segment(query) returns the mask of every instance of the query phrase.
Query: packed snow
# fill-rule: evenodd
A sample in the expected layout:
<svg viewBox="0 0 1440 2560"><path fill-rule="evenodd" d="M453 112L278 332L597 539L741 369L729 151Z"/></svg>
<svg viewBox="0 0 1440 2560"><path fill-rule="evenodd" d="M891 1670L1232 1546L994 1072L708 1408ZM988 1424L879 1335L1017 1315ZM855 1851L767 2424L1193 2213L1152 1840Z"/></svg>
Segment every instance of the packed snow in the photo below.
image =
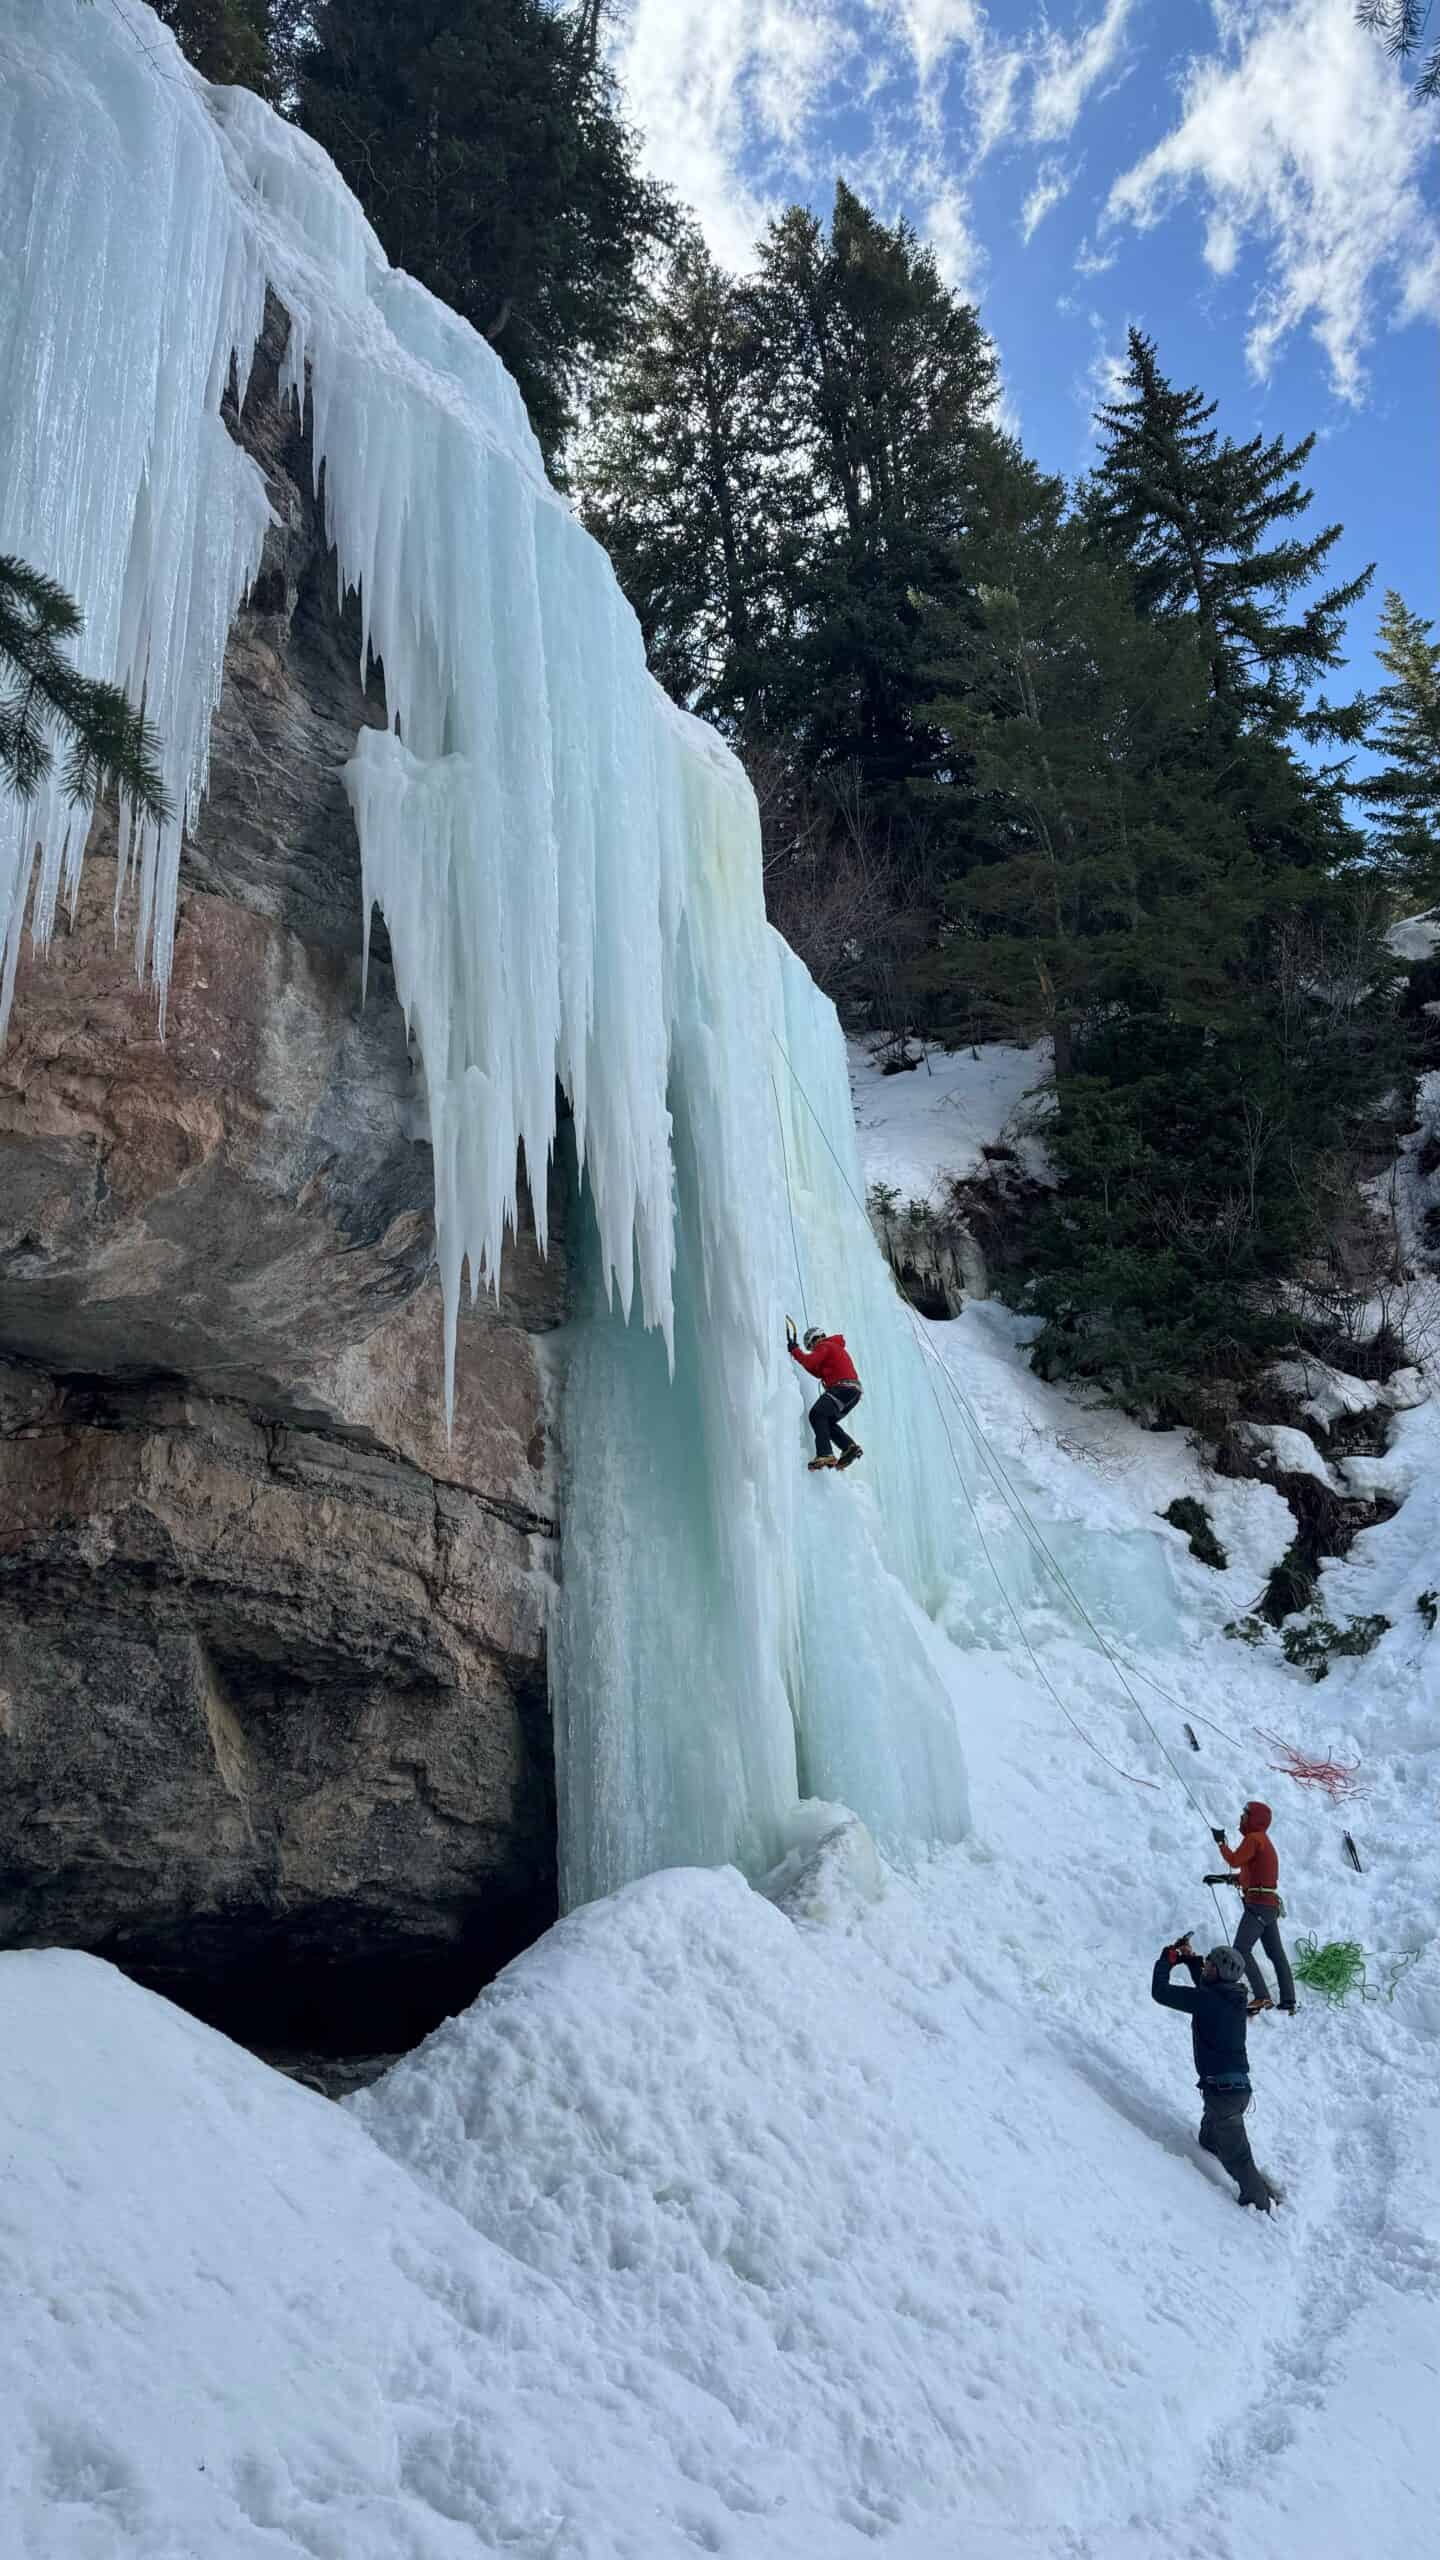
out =
<svg viewBox="0 0 1440 2560"><path fill-rule="evenodd" d="M989 1043L948 1052L925 1049L915 1064L887 1073L893 1043L850 1044L850 1076L867 1182L883 1182L895 1191L903 1207L916 1200L935 1207L937 1180L966 1180L984 1170L987 1149L1009 1147L1032 1179L1048 1178L1041 1132L1050 1104L1051 1049L1047 1041L1028 1046ZM903 1054L914 1059L917 1044L908 1044Z"/></svg>
<svg viewBox="0 0 1440 2560"><path fill-rule="evenodd" d="M1092 1653L1045 1646L1067 1707L1156 1790L1115 1775L1012 1660L954 1652L976 1799L974 1836L909 1879L881 1871L843 1816L791 1862L780 1908L728 1871L670 1870L574 1914L373 2090L337 2110L85 1957L0 1957L0 2206L7 2270L0 2548L22 2560L387 2560L486 2550L548 2560L666 2560L693 2548L747 2560L942 2559L1355 2560L1383 2515L1386 2551L1413 2560L1433 2549L1440 2369L1434 1688L1385 1663L1379 1714L1351 1665L1322 1693L1216 1639L1198 1565L1186 1568L1189 1660L1147 1660L1190 1712L1223 1718L1234 1747L1207 1728L1191 1781L1218 1820L1263 1782L1276 1802L1290 1935L1357 1936L1373 1953L1374 2003L1252 2027L1255 2149L1287 2201L1260 2225L1198 2152L1187 2024L1148 2001L1152 1953L1177 1926L1218 1935L1199 1876L1213 1853L1197 1818ZM1267 1776L1252 1722L1360 1750L1371 1793L1360 1811ZM1365 1873L1340 1858L1341 1821L1358 1831ZM1416 1944L1423 1960L1384 1997L1393 1967Z"/></svg>

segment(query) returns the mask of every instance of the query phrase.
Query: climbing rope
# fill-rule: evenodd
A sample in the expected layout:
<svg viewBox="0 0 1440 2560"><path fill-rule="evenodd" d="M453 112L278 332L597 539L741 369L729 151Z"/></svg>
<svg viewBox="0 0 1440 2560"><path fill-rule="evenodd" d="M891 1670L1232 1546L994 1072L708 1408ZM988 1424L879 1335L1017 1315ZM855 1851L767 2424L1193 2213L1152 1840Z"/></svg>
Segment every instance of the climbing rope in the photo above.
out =
<svg viewBox="0 0 1440 2560"><path fill-rule="evenodd" d="M1101 1749L1074 1717L1051 1680L994 1560L974 1496L959 1461L940 1400L927 1373L927 1379L952 1461L971 1514L972 1522L988 1567L1031 1660L1036 1675L1058 1709L1089 1749L1126 1782L1156 1791L1154 1782L1125 1771Z"/></svg>
<svg viewBox="0 0 1440 2560"><path fill-rule="evenodd" d="M1292 1967L1297 1978L1322 1996L1330 2006L1342 2007L1350 1996L1357 1994L1364 2001L1393 2000L1401 1977L1419 1960L1419 1948L1405 1951L1394 1963L1384 1986L1370 1981L1367 1967L1382 1960L1366 1953L1358 1941L1336 1941L1320 1945L1313 1934L1296 1942Z"/></svg>
<svg viewBox="0 0 1440 2560"><path fill-rule="evenodd" d="M1048 1546L999 1459L989 1447L977 1416L950 1371L921 1329L914 1310L902 1299L918 1344L941 1373L980 1460L1041 1564L1052 1576L1116 1674L1132 1707L1142 1720L1164 1762L1208 1834L1211 1829L1209 1819L1128 1680L1125 1669ZM1153 1788L1154 1782L1135 1778L1108 1759L1069 1712L1042 1668L1033 1645L993 1559L979 1519L978 1510L931 1383L957 1477L965 1495L988 1566L1048 1693L1087 1745L1129 1782ZM784 1045L772 1028L772 1037L851 1200L870 1231L868 1215L796 1071ZM1226 1921L1213 1887L1209 1888L1223 1929Z"/></svg>
<svg viewBox="0 0 1440 2560"><path fill-rule="evenodd" d="M1360 1762L1344 1763L1331 1756L1311 1756L1274 1735L1257 1728L1259 1739L1270 1748L1279 1752L1283 1757L1268 1764L1276 1773L1287 1775L1298 1783L1319 1785L1333 1803L1364 1797L1369 1787L1359 1778Z"/></svg>
<svg viewBox="0 0 1440 2560"><path fill-rule="evenodd" d="M777 1084L772 1070L770 1076L776 1114L786 1191L792 1249L802 1312L806 1328L810 1328L795 1221L793 1198L785 1136L784 1125Z"/></svg>

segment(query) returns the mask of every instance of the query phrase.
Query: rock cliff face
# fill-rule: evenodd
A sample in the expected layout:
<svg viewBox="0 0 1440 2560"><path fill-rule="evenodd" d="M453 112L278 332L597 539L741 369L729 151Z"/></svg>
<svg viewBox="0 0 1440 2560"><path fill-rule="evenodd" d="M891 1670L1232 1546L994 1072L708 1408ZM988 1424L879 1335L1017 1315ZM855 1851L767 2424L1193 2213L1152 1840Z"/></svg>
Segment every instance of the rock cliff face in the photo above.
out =
<svg viewBox="0 0 1440 2560"><path fill-rule="evenodd" d="M274 386L285 322L274 312L238 431L264 467L277 520L254 596L232 635L205 810L186 855L166 1037L134 971L128 917L114 934L115 864L97 836L75 915L45 957L27 956L0 1069L0 1945L57 1942L102 1950L251 2041L343 2052L407 2042L544 1925L555 1904L544 1649L548 1511L538 1338L564 1315L564 1255L523 1235L508 1255L500 1292L461 1321L455 1436L446 1441L425 1114L381 938L361 1006L359 853L339 774L360 721L384 719L380 686L361 691L357 620L339 608L303 443Z"/></svg>

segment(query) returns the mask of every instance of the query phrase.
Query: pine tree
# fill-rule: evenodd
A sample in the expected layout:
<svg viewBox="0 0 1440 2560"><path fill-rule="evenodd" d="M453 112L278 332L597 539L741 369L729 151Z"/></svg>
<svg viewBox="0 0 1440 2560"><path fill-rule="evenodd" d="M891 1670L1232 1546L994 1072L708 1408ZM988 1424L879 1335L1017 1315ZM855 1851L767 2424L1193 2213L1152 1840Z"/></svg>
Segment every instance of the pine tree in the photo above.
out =
<svg viewBox="0 0 1440 2560"><path fill-rule="evenodd" d="M828 235L810 211L793 206L762 242L756 298L767 373L766 406L789 448L806 459L812 498L793 586L797 645L791 654L789 720L814 765L854 765L869 789L891 793L942 769L946 743L924 714L930 644L922 601L954 587L957 539L968 520L975 440L987 423L996 381L995 356L974 309L950 292L908 223L886 226L841 182Z"/></svg>
<svg viewBox="0 0 1440 2560"><path fill-rule="evenodd" d="M842 184L829 230L804 208L791 208L762 240L754 281L724 279L697 243L688 240L651 300L646 327L615 370L579 461L586 507L642 620L657 669L679 697L718 716L750 760L761 802L771 909L848 998L864 986L890 1011L909 999L897 973L929 928L967 816L954 743L928 712L936 690L931 608L962 595L957 535L967 522L995 384L995 358L974 310L950 292L908 225L885 226Z"/></svg>
<svg viewBox="0 0 1440 2560"><path fill-rule="evenodd" d="M278 99L284 85L287 54L303 0L154 0L157 16L173 30L186 55L207 81L246 86L269 98Z"/></svg>
<svg viewBox="0 0 1440 2560"><path fill-rule="evenodd" d="M1296 1336L1286 1278L1324 1243L1329 1165L1404 1070L1378 902L1367 885L1337 777L1311 773L1265 723L1216 708L1213 634L1185 593L1148 585L1131 557L1095 544L1093 512L1068 513L1066 491L998 437L976 473L976 519L961 548L971 603L935 624L950 689L933 711L969 761L975 799L970 861L948 888L952 930L931 947L925 971L955 1030L969 1014L1025 1036L1054 1033L1057 1107L1046 1144L1061 1181L1051 1211L1031 1235L1026 1307L1044 1319L1034 1356L1045 1374L1084 1377L1149 1416L1209 1424L1248 1377Z"/></svg>
<svg viewBox="0 0 1440 2560"><path fill-rule="evenodd" d="M26 800L34 796L51 771L57 738L67 751L63 785L72 801L87 802L103 787L114 787L135 810L155 821L168 815L155 732L118 687L81 676L64 647L82 629L82 617L69 597L54 582L14 556L0 556L0 775L9 789Z"/></svg>
<svg viewBox="0 0 1440 2560"><path fill-rule="evenodd" d="M1400 897L1408 904L1430 905L1440 894L1440 645L1429 637L1434 625L1407 608L1397 591L1386 592L1375 653L1390 680L1371 701L1372 716L1379 715L1368 742L1383 764L1361 785L1358 796L1374 818L1376 847Z"/></svg>
<svg viewBox="0 0 1440 2560"><path fill-rule="evenodd" d="M1402 61L1421 51L1432 14L1432 0L1356 0L1355 18L1362 27L1381 36L1392 59ZM1414 94L1418 100L1433 101L1440 98L1440 42L1434 43L1420 71Z"/></svg>
<svg viewBox="0 0 1440 2560"><path fill-rule="evenodd" d="M668 198L639 171L636 146L620 115L615 84L599 46L596 0L568 12L535 0L427 0L399 9L389 0L320 0L297 55L299 121L328 149L374 224L391 259L417 277L496 345L519 385L551 466L562 460L590 370L614 357L636 311L642 261L669 228Z"/></svg>
<svg viewBox="0 0 1440 2560"><path fill-rule="evenodd" d="M979 806L972 863L950 887L947 900L965 939L940 943L930 961L931 981L971 987L1008 1029L1052 1032L1063 1095L1076 1039L1099 1007L1202 1013L1214 1005L1224 968L1216 949L1232 929L1244 835L1214 803L1205 772L1206 668L1189 629L1138 619L1123 575L1094 559L1059 482L1036 470L1013 445L998 437L980 483L985 513L964 551L975 600L951 620L959 639L945 670L959 689L935 714L971 758Z"/></svg>
<svg viewBox="0 0 1440 2560"><path fill-rule="evenodd" d="M686 232L646 301L641 327L598 398L576 463L586 521L608 552L643 627L651 666L677 699L740 733L764 728L766 673L783 646L786 569L801 497L794 459L777 438L761 390L761 355L752 296L715 264L698 233Z"/></svg>
<svg viewBox="0 0 1440 2560"><path fill-rule="evenodd" d="M1194 389L1176 390L1160 371L1153 341L1132 328L1124 398L1101 408L1102 456L1085 493L1086 514L1099 547L1130 568L1141 613L1192 616L1207 656L1216 711L1229 722L1262 728L1271 735L1356 739L1363 728L1364 706L1306 705L1308 687L1342 662L1343 618L1368 586L1374 568L1299 605L1296 600L1318 578L1343 529L1333 524L1309 539L1280 530L1302 516L1312 497L1296 476L1313 450L1313 435L1290 447L1282 439L1223 440L1213 423L1217 407Z"/></svg>

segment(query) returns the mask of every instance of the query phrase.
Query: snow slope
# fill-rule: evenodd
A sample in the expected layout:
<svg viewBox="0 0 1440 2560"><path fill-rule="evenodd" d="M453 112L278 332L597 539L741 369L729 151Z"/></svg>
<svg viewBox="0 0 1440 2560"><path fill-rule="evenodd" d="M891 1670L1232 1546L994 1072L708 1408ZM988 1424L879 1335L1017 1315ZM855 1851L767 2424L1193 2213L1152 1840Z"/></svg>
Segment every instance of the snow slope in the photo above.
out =
<svg viewBox="0 0 1440 2560"><path fill-rule="evenodd" d="M1388 2006L1255 2027L1257 2153L1290 2191L1283 2215L1259 2226L1196 2152L1186 2026L1147 2001L1149 1958L1167 1928L1206 1920L1195 1827L1181 1798L1132 1790L1070 1736L1048 1699L1001 1661L957 1658L980 1816L975 1841L869 1899L866 1861L844 1848L778 1911L730 1872L669 1871L571 1917L372 2093L334 2110L87 1958L0 1957L0 2216L7 2269L0 2549L17 2560L504 2553L660 2560L697 2548L748 2560L967 2555L1126 2560L1352 2560L1383 2513L1386 2551L1413 2560L1433 2547L1440 2328L1433 1962ZM1294 1923L1379 1934L1394 1876L1342 1876L1327 1811L1295 1796L1280 1808ZM1424 1845L1387 1768L1378 1871ZM1206 1792L1222 1812L1256 1764L1207 1755ZM1075 1664L1064 1694L1083 1711L1086 1674Z"/></svg>

